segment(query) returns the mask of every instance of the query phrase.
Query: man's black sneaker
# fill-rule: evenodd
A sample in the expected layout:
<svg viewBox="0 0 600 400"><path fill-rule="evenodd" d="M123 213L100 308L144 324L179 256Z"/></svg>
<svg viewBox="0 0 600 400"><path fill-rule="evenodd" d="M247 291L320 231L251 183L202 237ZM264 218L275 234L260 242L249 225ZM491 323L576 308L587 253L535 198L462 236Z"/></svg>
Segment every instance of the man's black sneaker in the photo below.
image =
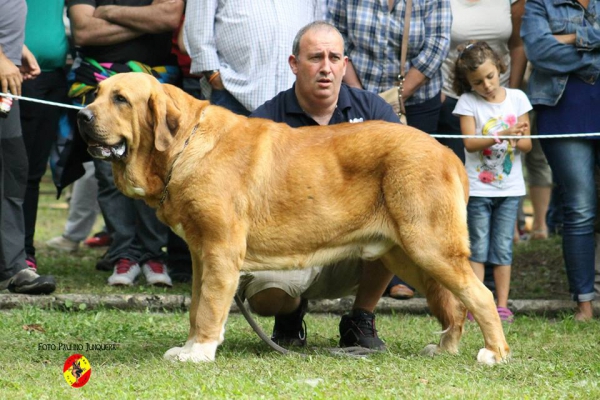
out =
<svg viewBox="0 0 600 400"><path fill-rule="evenodd" d="M114 262L111 262L109 258L108 257L108 249L98 260L95 266L96 270L105 271L113 271L114 266Z"/></svg>
<svg viewBox="0 0 600 400"><path fill-rule="evenodd" d="M27 268L20 271L10 278L4 281L0 282L0 290L7 289L13 293L30 294L34 295L41 294L48 294L54 292L56 285L54 278L51 276L41 276L36 273L34 269L30 268Z"/></svg>
<svg viewBox="0 0 600 400"><path fill-rule="evenodd" d="M339 324L340 338L340 347L349 347L358 346L376 350L385 350L385 343L378 337L374 322L375 318L375 314L359 309L354 309L351 313L343 316Z"/></svg>
<svg viewBox="0 0 600 400"><path fill-rule="evenodd" d="M295 311L290 314L285 315L275 316L275 322L271 339L272 341L281 346L296 346L301 347L306 346L306 325L303 319L308 307L308 299L302 299L299 307Z"/></svg>

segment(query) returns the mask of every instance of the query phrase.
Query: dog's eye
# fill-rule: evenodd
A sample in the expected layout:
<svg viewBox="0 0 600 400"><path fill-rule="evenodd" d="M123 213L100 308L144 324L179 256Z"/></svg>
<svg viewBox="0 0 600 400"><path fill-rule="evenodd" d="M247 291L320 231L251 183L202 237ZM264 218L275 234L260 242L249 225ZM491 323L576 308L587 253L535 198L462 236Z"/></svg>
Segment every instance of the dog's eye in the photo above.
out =
<svg viewBox="0 0 600 400"><path fill-rule="evenodd" d="M128 100L123 96L119 94L116 94L114 97L115 102L128 104Z"/></svg>

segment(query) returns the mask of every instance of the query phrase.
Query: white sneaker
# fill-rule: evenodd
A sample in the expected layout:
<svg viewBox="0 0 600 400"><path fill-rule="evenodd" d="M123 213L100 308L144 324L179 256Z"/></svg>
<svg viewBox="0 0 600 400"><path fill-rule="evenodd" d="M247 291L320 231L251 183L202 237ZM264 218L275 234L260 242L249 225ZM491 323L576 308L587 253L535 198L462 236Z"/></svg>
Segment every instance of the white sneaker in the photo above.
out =
<svg viewBox="0 0 600 400"><path fill-rule="evenodd" d="M112 275L108 278L108 284L112 286L129 286L133 285L134 281L141 271L138 263L132 260L122 258L117 261L114 266L114 271Z"/></svg>
<svg viewBox="0 0 600 400"><path fill-rule="evenodd" d="M56 237L49 240L46 243L47 246L56 250L67 252L76 252L79 247L79 242L73 241L61 235L61 236Z"/></svg>
<svg viewBox="0 0 600 400"><path fill-rule="evenodd" d="M172 287L172 281L168 274L167 268L166 264L161 261L157 260L149 260L144 263L142 269L147 281L147 283L151 285Z"/></svg>

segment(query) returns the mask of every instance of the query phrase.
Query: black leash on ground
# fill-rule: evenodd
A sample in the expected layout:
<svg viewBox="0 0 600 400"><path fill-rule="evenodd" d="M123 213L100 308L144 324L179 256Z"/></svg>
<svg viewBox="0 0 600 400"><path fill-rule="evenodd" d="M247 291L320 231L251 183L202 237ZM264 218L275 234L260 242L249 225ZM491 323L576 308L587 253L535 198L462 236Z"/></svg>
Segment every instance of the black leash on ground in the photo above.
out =
<svg viewBox="0 0 600 400"><path fill-rule="evenodd" d="M291 351L284 348L273 342L269 336L265 334L261 327L256 322L242 300L237 292L234 298L237 306L249 324L260 338L271 348L281 354L285 355L289 355L291 354L305 357L309 356L307 354ZM365 357L370 354L376 353L380 351L357 346L352 347L338 348L330 348L329 350L332 355L340 355L354 357Z"/></svg>
<svg viewBox="0 0 600 400"><path fill-rule="evenodd" d="M270 337L266 335L259 325L255 321L237 292L234 298L237 305L243 315L249 324L261 339L274 350L284 355L289 355L290 353L294 353L303 356L307 356L304 354L290 351L280 346L272 341Z"/></svg>

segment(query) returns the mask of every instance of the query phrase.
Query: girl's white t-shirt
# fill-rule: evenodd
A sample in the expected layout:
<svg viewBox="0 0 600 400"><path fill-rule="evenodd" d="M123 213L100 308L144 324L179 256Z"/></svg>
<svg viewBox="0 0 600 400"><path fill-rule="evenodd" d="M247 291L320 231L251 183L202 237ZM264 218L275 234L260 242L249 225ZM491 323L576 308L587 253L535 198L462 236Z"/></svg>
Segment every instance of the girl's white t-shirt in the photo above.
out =
<svg viewBox="0 0 600 400"><path fill-rule="evenodd" d="M512 146L504 139L500 144L496 144L481 151L470 153L465 150L465 166L468 174L470 185L470 196L487 197L522 196L526 194L522 168L521 152ZM476 135L490 136L516 124L518 117L530 111L532 107L526 95L521 90L505 88L506 92L506 99L500 103L490 103L474 92L466 93L460 97L452 114L459 116L474 116L476 125Z"/></svg>

